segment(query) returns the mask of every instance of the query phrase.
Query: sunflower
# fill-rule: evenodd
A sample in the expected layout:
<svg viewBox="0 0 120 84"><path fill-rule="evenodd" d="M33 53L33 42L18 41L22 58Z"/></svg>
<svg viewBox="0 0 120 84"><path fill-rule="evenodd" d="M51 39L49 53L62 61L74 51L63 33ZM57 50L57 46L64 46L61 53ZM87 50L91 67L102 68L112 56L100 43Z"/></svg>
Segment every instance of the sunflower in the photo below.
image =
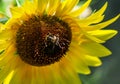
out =
<svg viewBox="0 0 120 84"><path fill-rule="evenodd" d="M5 84L82 84L79 78L78 73L85 74L90 74L89 65L94 67L99 66L102 64L99 57L104 57L109 55L112 53L108 49L101 45L105 42L105 41L113 37L118 31L112 30L108 30L102 29L112 23L117 19L118 19L120 15L117 16L105 22L101 22L104 18L103 14L107 6L107 1L98 11L94 11L91 15L85 18L79 18L79 16L89 5L92 0L89 0L80 7L74 9L77 4L78 4L79 0L26 0L22 6L15 7L11 8L11 17L6 23L1 26L0 31L0 50L1 54L0 59L0 84L4 83Z"/></svg>

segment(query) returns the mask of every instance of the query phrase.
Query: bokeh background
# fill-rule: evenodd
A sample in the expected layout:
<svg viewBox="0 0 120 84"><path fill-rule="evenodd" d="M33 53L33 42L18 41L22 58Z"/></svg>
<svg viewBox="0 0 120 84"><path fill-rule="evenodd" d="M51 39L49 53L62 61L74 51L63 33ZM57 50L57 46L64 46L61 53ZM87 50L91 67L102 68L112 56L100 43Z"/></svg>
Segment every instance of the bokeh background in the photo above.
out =
<svg viewBox="0 0 120 84"><path fill-rule="evenodd" d="M80 74L80 77L83 83L84 84L120 84L120 17L116 22L112 24L105 28L108 29L113 29L118 30L118 34L112 39L111 39L104 44L104 45L110 49L113 53L112 55L105 58L100 59L103 61L103 65L99 67L96 68L92 67L91 66L92 74L88 75L84 75ZM105 21L112 18L113 17L114 17L119 14L120 14L120 0L97 0L93 0L90 6L93 11L96 10L100 9L106 1L109 3L108 6L107 10L105 12L105 16L106 14L104 21ZM15 5L16 5L15 0L0 0L0 13L6 13L6 17L9 15L9 7ZM4 17L0 15L1 19L0 17L0 22L5 23L7 20L7 18L5 18ZM87 0L80 0L80 4L84 3ZM18 0L22 3L24 1L22 0Z"/></svg>

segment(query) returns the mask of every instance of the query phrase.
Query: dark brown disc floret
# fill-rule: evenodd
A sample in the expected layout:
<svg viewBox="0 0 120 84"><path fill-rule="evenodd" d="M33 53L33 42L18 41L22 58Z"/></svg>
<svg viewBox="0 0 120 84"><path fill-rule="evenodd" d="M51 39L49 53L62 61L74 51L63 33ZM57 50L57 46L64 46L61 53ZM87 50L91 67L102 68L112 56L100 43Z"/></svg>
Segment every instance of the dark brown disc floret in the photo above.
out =
<svg viewBox="0 0 120 84"><path fill-rule="evenodd" d="M42 16L33 16L27 20L23 22L23 24L19 26L16 36L16 44L17 52L22 60L26 63L31 64L29 65L39 66L43 66L52 64L59 61L66 53L68 50L69 46L71 42L71 38L72 36L70 27L67 23L60 19L55 16L49 16L46 15Z"/></svg>

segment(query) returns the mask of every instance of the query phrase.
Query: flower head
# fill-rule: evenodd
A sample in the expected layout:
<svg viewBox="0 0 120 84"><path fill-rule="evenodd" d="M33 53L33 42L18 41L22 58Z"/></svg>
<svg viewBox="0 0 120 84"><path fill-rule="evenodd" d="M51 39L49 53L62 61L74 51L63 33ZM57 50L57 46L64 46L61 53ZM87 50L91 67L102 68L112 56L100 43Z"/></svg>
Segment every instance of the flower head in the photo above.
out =
<svg viewBox="0 0 120 84"><path fill-rule="evenodd" d="M79 80L78 73L89 74L90 72L89 66L100 66L101 64L99 57L109 56L112 53L100 43L102 43L111 38L118 32L114 30L108 30L102 29L105 27L114 22L119 16L119 15L105 22L101 22L104 18L103 14L107 6L107 1L105 4L100 10L94 12L89 16L85 18L77 18L90 4L91 0L89 0L84 4L80 7L75 10L72 9L78 4L79 0L62 0L31 0L33 1L26 0L22 6L16 7L11 8L12 17L1 27L0 32L0 52L2 52L0 58L0 83L5 82L3 83L10 84L81 84L81 81Z"/></svg>

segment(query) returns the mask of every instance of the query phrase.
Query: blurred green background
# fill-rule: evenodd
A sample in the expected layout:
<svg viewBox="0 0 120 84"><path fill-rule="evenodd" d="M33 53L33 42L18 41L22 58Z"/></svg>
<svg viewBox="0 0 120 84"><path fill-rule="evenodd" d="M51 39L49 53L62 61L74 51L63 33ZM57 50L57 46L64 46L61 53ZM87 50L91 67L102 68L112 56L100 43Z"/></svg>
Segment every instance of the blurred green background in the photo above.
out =
<svg viewBox="0 0 120 84"><path fill-rule="evenodd" d="M80 74L80 77L83 83L84 84L120 84L120 34L119 32L114 38L106 42L104 45L110 49L113 53L111 56L104 58L100 59L103 61L103 65L99 67L95 68L91 67L92 73L93 74L88 75L84 75ZM118 14L120 13L120 0L93 0L91 4L92 11L93 10L97 9L97 10L101 8L99 7L102 7L105 2L108 1L109 3L108 7L105 13L106 16L105 17L104 21L105 21L112 18L113 17L114 17ZM8 8L7 10L5 9L10 7L8 6L17 5L14 0L0 0L0 13L6 13L6 17L7 16L9 15ZM120 17L116 22L105 28L110 29L115 29L119 31L120 32ZM7 19L8 18L0 18L0 22L5 23L5 22ZM80 4L81 3L82 3L87 0L81 0ZM21 4L23 1L23 0L19 0ZM1 17L1 14L0 16Z"/></svg>

